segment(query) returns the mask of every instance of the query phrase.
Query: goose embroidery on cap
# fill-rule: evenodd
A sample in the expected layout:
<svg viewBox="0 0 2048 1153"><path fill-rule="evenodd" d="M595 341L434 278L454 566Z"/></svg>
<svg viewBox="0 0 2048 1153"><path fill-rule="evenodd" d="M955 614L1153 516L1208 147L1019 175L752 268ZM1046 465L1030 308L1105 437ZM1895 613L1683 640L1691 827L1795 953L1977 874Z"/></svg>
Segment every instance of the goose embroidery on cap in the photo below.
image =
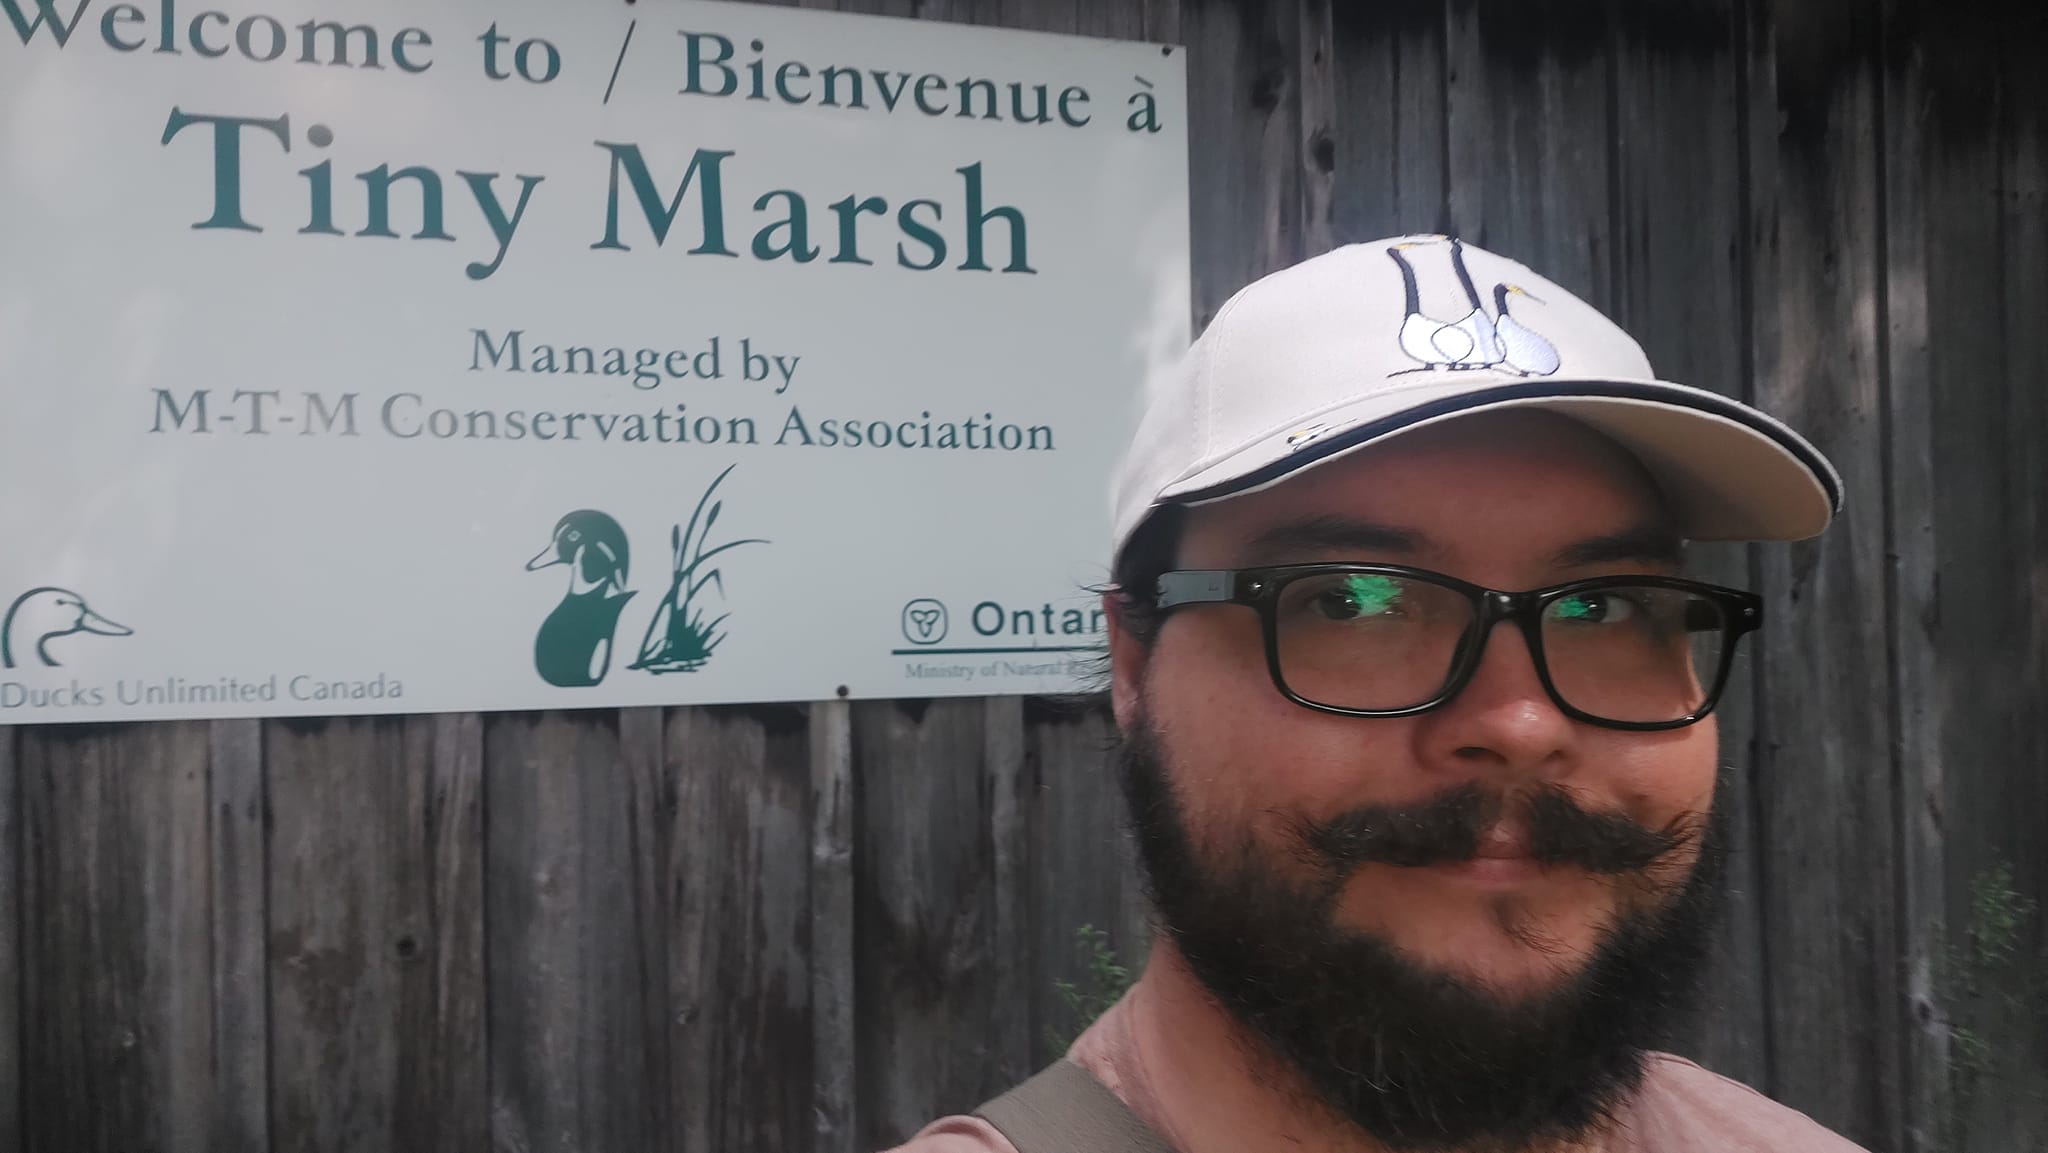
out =
<svg viewBox="0 0 2048 1153"><path fill-rule="evenodd" d="M1519 295L1539 304L1544 303L1518 285L1497 284L1494 289L1497 317L1495 328L1504 366L1524 376L1553 374L1560 366L1560 357L1555 347L1544 337L1509 314L1508 295Z"/></svg>
<svg viewBox="0 0 2048 1153"><path fill-rule="evenodd" d="M1501 283L1494 287L1494 312L1489 314L1466 265L1461 240L1449 238L1451 263L1470 310L1454 321L1427 316L1422 311L1416 267L1404 253L1435 241L1408 241L1391 246L1386 251L1402 274L1405 308L1397 340L1403 352L1421 366L1394 375L1411 372L1491 370L1523 376L1550 375L1561 366L1557 349L1542 335L1509 313L1508 295L1518 295L1539 304L1544 302L1517 285Z"/></svg>

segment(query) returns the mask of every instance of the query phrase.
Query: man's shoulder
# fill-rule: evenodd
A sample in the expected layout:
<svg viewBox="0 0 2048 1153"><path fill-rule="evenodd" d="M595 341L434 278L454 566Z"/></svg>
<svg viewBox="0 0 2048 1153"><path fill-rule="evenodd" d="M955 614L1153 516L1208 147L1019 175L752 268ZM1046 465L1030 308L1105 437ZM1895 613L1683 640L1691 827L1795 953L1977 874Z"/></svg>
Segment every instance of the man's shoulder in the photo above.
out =
<svg viewBox="0 0 2048 1153"><path fill-rule="evenodd" d="M1137 1061L1126 997L1117 1001L1084 1030L1065 1055L1151 1124L1158 1120L1143 1086L1143 1072ZM885 1153L1018 1153L1015 1145L990 1123L977 1115L952 1115L939 1118L911 1137L907 1143Z"/></svg>
<svg viewBox="0 0 2048 1153"><path fill-rule="evenodd" d="M1797 1110L1780 1103L1746 1085L1672 1054L1653 1054L1635 1118L1648 1148L1725 1153L1864 1153L1868 1152Z"/></svg>
<svg viewBox="0 0 2048 1153"><path fill-rule="evenodd" d="M1018 1153L1015 1146L990 1124L976 1116L959 1115L939 1118L911 1137L908 1142L887 1153Z"/></svg>

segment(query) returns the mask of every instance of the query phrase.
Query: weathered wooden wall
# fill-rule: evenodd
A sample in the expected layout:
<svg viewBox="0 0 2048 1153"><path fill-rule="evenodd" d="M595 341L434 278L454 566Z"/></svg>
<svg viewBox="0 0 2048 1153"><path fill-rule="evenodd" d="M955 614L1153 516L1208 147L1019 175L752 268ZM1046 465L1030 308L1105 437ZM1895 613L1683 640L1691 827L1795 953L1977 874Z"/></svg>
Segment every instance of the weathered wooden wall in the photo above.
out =
<svg viewBox="0 0 2048 1153"><path fill-rule="evenodd" d="M1772 623L1725 718L1740 885L1693 1053L1879 1150L2048 1148L2048 928L2025 904L2048 895L2048 188L2048 26L2037 10L1908 0L868 0L842 8L1183 43L1189 55L1195 282L1201 320L1245 279L1339 243L1409 230L1454 231L1534 264L1629 325L1666 375L1751 399L1809 431L1840 465L1851 489L1846 515L1822 542L1718 554L1715 571L1764 591ZM1072 1021L1052 982L1081 976L1073 930L1106 926L1129 957L1142 954L1144 913L1119 842L1099 708L1007 699L0 730L0 1146L42 1153L454 1150L852 1153L891 1144L935 1114L973 1104L1050 1056Z"/></svg>

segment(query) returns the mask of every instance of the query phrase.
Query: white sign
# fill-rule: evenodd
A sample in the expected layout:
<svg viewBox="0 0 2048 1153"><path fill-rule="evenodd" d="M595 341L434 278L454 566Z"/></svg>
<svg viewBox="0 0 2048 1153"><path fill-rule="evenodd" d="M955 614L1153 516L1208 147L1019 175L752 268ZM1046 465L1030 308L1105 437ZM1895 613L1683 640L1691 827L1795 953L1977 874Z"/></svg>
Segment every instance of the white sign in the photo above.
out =
<svg viewBox="0 0 2048 1153"><path fill-rule="evenodd" d="M0 0L0 723L510 709L1070 691L1105 635L1091 587L1107 577L1107 486L1148 366L1189 339L1184 53L1177 48L737 4L228 0Z"/></svg>

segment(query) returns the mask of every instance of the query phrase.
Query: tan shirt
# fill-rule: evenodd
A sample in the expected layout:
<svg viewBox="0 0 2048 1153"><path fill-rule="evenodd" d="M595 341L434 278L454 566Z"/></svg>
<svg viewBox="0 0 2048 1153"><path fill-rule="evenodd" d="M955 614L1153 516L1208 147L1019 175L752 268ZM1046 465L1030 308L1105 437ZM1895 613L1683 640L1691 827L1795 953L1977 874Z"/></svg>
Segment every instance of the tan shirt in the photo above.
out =
<svg viewBox="0 0 2048 1153"><path fill-rule="evenodd" d="M1637 1097L1623 1110L1621 1124L1606 1148L1611 1153L1866 1153L1805 1116L1741 1084L1673 1055L1655 1054ZM1130 1109L1177 1148L1188 1149L1171 1117L1163 1115L1132 1027L1127 1000L1113 1007L1075 1042L1068 1055L1113 1091ZM893 1153L1017 1153L1016 1147L985 1122L966 1115L938 1118Z"/></svg>

